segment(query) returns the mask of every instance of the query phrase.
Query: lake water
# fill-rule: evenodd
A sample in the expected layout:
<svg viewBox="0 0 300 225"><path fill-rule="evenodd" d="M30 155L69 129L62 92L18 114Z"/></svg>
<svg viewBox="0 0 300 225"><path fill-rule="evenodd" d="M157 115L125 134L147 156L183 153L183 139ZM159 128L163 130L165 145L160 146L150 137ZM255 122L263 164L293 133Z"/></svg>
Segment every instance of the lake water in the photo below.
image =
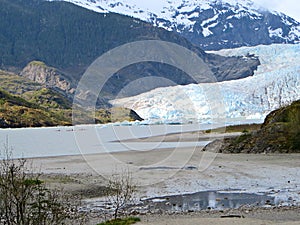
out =
<svg viewBox="0 0 300 225"><path fill-rule="evenodd" d="M209 142L163 142L163 140L159 142L121 142L124 140L142 138L177 133L183 133L192 131L207 130L234 124L241 124L260 123L263 121L251 120L242 120L233 119L233 120L220 123L208 124L188 124L174 125L170 124L150 125L144 125L132 123L109 124L103 125L88 125L65 127L35 128L7 129L0 129L0 147L1 151L8 139L8 145L13 149L13 157L18 158L23 157L25 158L70 155L89 154L126 151L141 151L157 149L184 147L204 146Z"/></svg>
<svg viewBox="0 0 300 225"><path fill-rule="evenodd" d="M122 142L122 140L131 139L142 138L173 133L177 133L201 130L210 129L218 125L207 125L192 124L188 125L139 125L127 126L105 125L91 125L67 127L35 128L9 129L0 129L0 145L3 151L6 140L13 151L13 157L17 158L22 157L42 157L67 155L90 154L123 151L140 151L156 149L182 147L204 146L209 142L135 142Z"/></svg>

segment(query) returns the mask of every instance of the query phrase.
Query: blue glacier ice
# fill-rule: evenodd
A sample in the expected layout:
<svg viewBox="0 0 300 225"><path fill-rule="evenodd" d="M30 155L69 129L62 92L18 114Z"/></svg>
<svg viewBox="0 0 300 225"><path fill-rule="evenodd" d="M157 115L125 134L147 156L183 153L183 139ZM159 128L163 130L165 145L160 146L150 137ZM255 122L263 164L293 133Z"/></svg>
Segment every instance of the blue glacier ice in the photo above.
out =
<svg viewBox="0 0 300 225"><path fill-rule="evenodd" d="M160 123L186 123L190 122L213 123L219 120L247 121L251 119L259 121L263 121L266 115L273 110L290 103L293 101L300 99L300 45L276 44L265 46L245 47L234 49L227 49L213 52L213 53L228 56L243 56L249 54L253 54L259 56L261 64L253 76L238 80L206 84L194 84L183 86L160 88L132 97L120 99L116 99L111 102L115 105L124 106L130 108L136 111L140 116L148 121L153 121Z"/></svg>

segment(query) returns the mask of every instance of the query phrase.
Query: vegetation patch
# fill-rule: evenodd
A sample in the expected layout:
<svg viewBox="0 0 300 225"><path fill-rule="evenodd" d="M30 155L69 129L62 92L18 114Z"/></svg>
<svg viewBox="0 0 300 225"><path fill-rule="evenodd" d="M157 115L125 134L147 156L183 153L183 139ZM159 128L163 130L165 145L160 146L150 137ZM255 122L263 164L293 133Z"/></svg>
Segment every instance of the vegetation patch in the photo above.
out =
<svg viewBox="0 0 300 225"><path fill-rule="evenodd" d="M65 126L72 125L72 116L73 114L72 103L66 96L54 89L44 87L37 83L16 75L15 74L0 70L0 128L38 127L55 126ZM98 109L95 113L94 119L92 120L93 112L89 111L85 111L76 113L83 120L78 122L83 124L92 121L103 124L113 122L142 120L133 110L122 108L113 108L109 109ZM33 63L44 64L41 62L35 61Z"/></svg>
<svg viewBox="0 0 300 225"><path fill-rule="evenodd" d="M46 88L41 88L41 89L33 91L29 91L25 93L22 95L26 100L30 102L41 106L47 109L70 109L72 106L71 102L65 97L61 94L50 89Z"/></svg>
<svg viewBox="0 0 300 225"><path fill-rule="evenodd" d="M70 125L70 120L62 116L58 116L58 114L54 111L48 110L42 107L37 104L29 102L21 97L12 95L0 89L0 127L3 128L34 127L49 126L66 125Z"/></svg>
<svg viewBox="0 0 300 225"><path fill-rule="evenodd" d="M99 225L129 225L134 224L141 221L140 218L134 217L128 217L130 218L119 219L115 219L108 221L98 224Z"/></svg>
<svg viewBox="0 0 300 225"><path fill-rule="evenodd" d="M255 131L261 128L261 124L244 124L240 125L233 125L219 128L208 130L207 129L206 133L217 133L222 132L223 134L224 130L226 133L240 132L245 133Z"/></svg>
<svg viewBox="0 0 300 225"><path fill-rule="evenodd" d="M266 118L260 129L250 132L246 132L242 135L238 137L225 139L220 148L220 152L227 153L300 153L300 100L294 102L290 105L281 108L271 112ZM207 151L209 148L209 146L213 146L213 144L207 146Z"/></svg>

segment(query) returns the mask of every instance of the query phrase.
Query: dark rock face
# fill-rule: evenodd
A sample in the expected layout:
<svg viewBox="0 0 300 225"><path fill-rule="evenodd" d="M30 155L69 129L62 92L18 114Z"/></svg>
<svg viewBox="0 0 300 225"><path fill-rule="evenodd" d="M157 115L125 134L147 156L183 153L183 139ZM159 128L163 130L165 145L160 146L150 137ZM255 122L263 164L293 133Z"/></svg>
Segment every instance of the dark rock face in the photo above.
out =
<svg viewBox="0 0 300 225"><path fill-rule="evenodd" d="M0 128L8 128L9 126L9 125L5 119L1 118L0 119Z"/></svg>
<svg viewBox="0 0 300 225"><path fill-rule="evenodd" d="M127 97L137 95L159 87L164 87L178 85L185 85L195 83L199 83L218 82L239 79L252 76L260 63L259 59L255 56L235 57L224 57L212 54L204 54L204 60L208 67L212 72L214 74L213 81L208 76L207 79L195 80L184 72L169 65L156 63L141 63L124 68L110 78L103 88L103 93L110 93L110 98L119 97ZM121 90L132 82L141 79L139 85L135 85L134 88L129 89L125 92L119 92ZM142 78L150 78L143 82Z"/></svg>
<svg viewBox="0 0 300 225"><path fill-rule="evenodd" d="M125 108L115 107L116 108L105 109L101 109L97 111L96 112L96 122L99 123L119 122L126 121L142 121L143 119L134 111L130 109Z"/></svg>
<svg viewBox="0 0 300 225"><path fill-rule="evenodd" d="M297 101L288 106L283 107L270 113L266 118L264 122L259 130L251 133L246 133L236 138L226 138L223 142L219 140L209 144L204 149L204 151L212 151L217 150L222 153L300 153L300 101Z"/></svg>

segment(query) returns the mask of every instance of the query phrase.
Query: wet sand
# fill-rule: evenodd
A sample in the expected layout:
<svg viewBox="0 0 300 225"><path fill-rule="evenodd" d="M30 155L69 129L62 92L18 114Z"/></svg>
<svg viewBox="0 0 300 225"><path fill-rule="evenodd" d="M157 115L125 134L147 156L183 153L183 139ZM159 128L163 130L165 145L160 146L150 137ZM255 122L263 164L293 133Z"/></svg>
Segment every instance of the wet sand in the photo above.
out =
<svg viewBox="0 0 300 225"><path fill-rule="evenodd" d="M156 136L134 139L130 139L118 141L116 142L125 142L123 143L132 142L188 142L205 141L209 141L217 139L221 139L229 137L234 137L242 134L241 132L221 133L207 133L204 131L196 131L194 132L186 132L169 134ZM224 130L225 132L225 127Z"/></svg>

